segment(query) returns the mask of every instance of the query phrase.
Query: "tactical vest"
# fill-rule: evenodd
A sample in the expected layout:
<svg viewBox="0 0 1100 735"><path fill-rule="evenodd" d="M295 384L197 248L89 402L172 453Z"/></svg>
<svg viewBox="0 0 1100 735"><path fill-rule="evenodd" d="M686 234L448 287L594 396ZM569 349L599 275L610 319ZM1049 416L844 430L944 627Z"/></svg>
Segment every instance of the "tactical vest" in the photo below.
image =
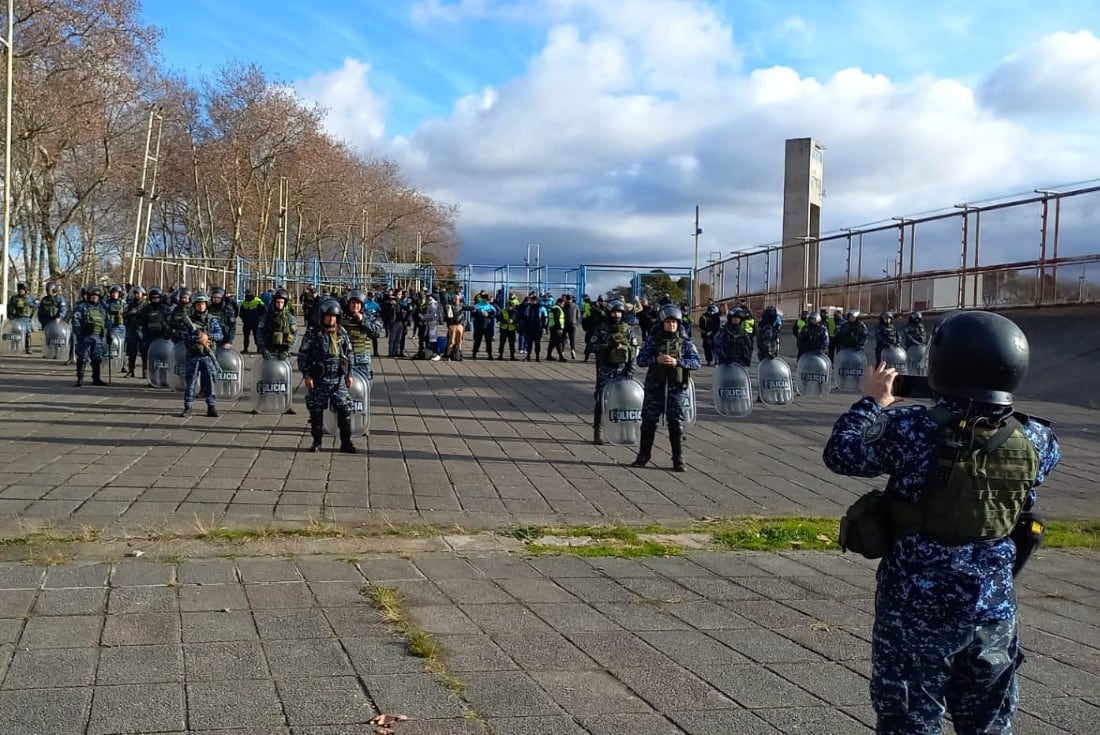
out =
<svg viewBox="0 0 1100 735"><path fill-rule="evenodd" d="M162 305L150 302L143 310L143 318L146 331L145 337L147 341L158 338L164 337L167 332L167 319Z"/></svg>
<svg viewBox="0 0 1100 735"><path fill-rule="evenodd" d="M683 339L679 330L666 337L667 332L663 332L654 337L658 355L663 354L673 356L679 361L682 356ZM668 366L655 363L648 368L651 373L656 372L657 377L678 383L683 383L684 373L680 366Z"/></svg>
<svg viewBox="0 0 1100 735"><path fill-rule="evenodd" d="M105 310L97 305L83 310L81 325L81 338L101 335L105 333L106 329L106 317Z"/></svg>
<svg viewBox="0 0 1100 735"><path fill-rule="evenodd" d="M55 296L46 295L39 303L39 314L46 319L54 319L60 317L60 309Z"/></svg>
<svg viewBox="0 0 1100 735"><path fill-rule="evenodd" d="M209 336L212 316L208 311L204 314L200 314L196 311L190 314L190 319L196 333L205 333ZM187 355L190 357L200 356L206 354L213 356L214 347L212 343L209 348L204 348L197 342L187 344Z"/></svg>
<svg viewBox="0 0 1100 735"><path fill-rule="evenodd" d="M293 341L293 336L291 335L289 313L285 307L282 311L273 311L268 314L265 323L264 346L269 350L279 351L289 349Z"/></svg>
<svg viewBox="0 0 1100 735"><path fill-rule="evenodd" d="M355 321L349 313L345 312L340 316L340 325L347 332L351 345L352 352L356 354L363 353L372 353L373 341L362 328L362 324Z"/></svg>
<svg viewBox="0 0 1100 735"><path fill-rule="evenodd" d="M111 323L114 326L121 326L124 322L124 311L125 303L121 300L116 299L112 301L108 301L107 308Z"/></svg>
<svg viewBox="0 0 1100 735"><path fill-rule="evenodd" d="M836 333L837 325L837 320L833 317L829 316L825 321L825 323L830 340L834 338Z"/></svg>
<svg viewBox="0 0 1100 735"><path fill-rule="evenodd" d="M795 323L795 333L796 335L800 334L807 324L806 320L799 318Z"/></svg>
<svg viewBox="0 0 1100 735"><path fill-rule="evenodd" d="M925 486L916 504L890 497L890 521L895 538L920 532L950 546L1005 538L1011 533L1022 511L1030 490L1036 484L1039 468L1039 455L1020 429L1020 423L1014 416L999 427L976 426L973 430L973 441L962 447L951 444L952 426L965 434L970 430L963 419L945 407L939 406L931 409L928 414L945 435L940 447L933 456Z"/></svg>
<svg viewBox="0 0 1100 735"><path fill-rule="evenodd" d="M634 358L632 346L632 334L629 326L622 322L609 327L608 334L609 338L606 351L601 361L607 364L620 365L631 362Z"/></svg>

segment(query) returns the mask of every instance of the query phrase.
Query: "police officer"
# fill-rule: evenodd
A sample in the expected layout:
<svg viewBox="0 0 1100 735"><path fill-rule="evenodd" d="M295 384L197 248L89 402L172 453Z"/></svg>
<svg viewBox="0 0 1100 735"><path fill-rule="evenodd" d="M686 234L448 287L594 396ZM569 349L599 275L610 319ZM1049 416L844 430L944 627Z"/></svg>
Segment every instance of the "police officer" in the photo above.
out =
<svg viewBox="0 0 1100 735"><path fill-rule="evenodd" d="M124 296L124 292L121 286L116 284L111 286L108 292L108 296L104 304L108 311L110 326L110 331L112 334L120 331L124 331L126 302Z"/></svg>
<svg viewBox="0 0 1100 735"><path fill-rule="evenodd" d="M645 380L640 447L633 466L642 468L650 461L658 420L665 413L668 426L673 466L675 472L685 472L682 456L682 436L685 400L690 371L700 369L702 362L693 341L681 331L684 312L678 307L670 303L661 307L659 313L661 329L649 333L637 357L637 365L648 368Z"/></svg>
<svg viewBox="0 0 1100 735"><path fill-rule="evenodd" d="M518 321L519 329L524 338L526 352L525 361L530 361L533 354L536 362L540 361L542 335L548 321L548 313L539 303L536 295L532 292L527 297L524 304L520 306Z"/></svg>
<svg viewBox="0 0 1100 735"><path fill-rule="evenodd" d="M308 408L312 439L311 452L320 452L324 430L323 421L324 411L329 408L336 412L340 438L340 452L356 453L358 449L351 443L351 399L348 390L352 383L351 373L352 345L347 333L339 324L343 312L337 300L327 300L320 304L321 316L320 329L308 329L298 354L298 366L304 377L304 382L307 389L306 404Z"/></svg>
<svg viewBox="0 0 1100 735"><path fill-rule="evenodd" d="M123 377L135 378L135 368L138 355L142 353L143 379L146 375L144 354L140 351L143 340L141 330L142 315L146 307L145 290L140 286L135 286L131 289L130 296L123 312L123 317L125 329L125 349L127 360L127 369Z"/></svg>
<svg viewBox="0 0 1100 735"><path fill-rule="evenodd" d="M606 444L602 432L603 400L603 392L608 383L618 378L631 378L633 374L633 363L637 350L637 342L630 327L624 322L625 303L619 299L614 299L609 303L608 318L603 324L592 326L591 348L595 356L596 370L595 401L593 425L593 443L599 445Z"/></svg>
<svg viewBox="0 0 1100 735"><path fill-rule="evenodd" d="M226 297L225 289L220 287L213 287L209 292L208 312L218 320L222 328L223 337L219 346L225 349L232 349L236 337L237 321L237 306Z"/></svg>
<svg viewBox="0 0 1100 735"><path fill-rule="evenodd" d="M827 328L823 323L819 313L810 311L807 315L805 323L798 332L797 339L797 355L800 359L804 353L816 353L825 354L829 346L829 337Z"/></svg>
<svg viewBox="0 0 1100 735"><path fill-rule="evenodd" d="M167 326L169 333L169 338L175 343L183 341L188 330L187 320L190 316L192 311L191 307L192 293L188 287L180 287L175 293L175 306L169 311L167 319Z"/></svg>
<svg viewBox="0 0 1100 735"><path fill-rule="evenodd" d="M219 320L209 312L209 297L202 291L196 291L190 299L194 306L189 313L184 312L181 319L185 327L179 337L186 345L186 367L185 372L184 407L179 417L186 418L191 417L196 391L196 385L201 375L201 386L206 395L207 417L218 417L214 385L217 365L215 355L216 346L224 340L224 334Z"/></svg>
<svg viewBox="0 0 1100 735"><path fill-rule="evenodd" d="M884 494L865 495L848 512L841 544L872 558L880 554L872 645L871 697L881 734L940 733L944 709L950 713L957 733L1009 733L1017 702L1016 670L1023 659L1018 642L1013 572L1033 546L1025 544L1037 487L1056 466L1061 453L1053 431L1042 421L1013 412L1013 395L1025 376L1030 355L1024 333L1006 317L983 311L958 311L945 318L931 338L928 383L936 397L934 406L893 407L896 372L883 364L864 375L864 396L837 420L822 459L836 473L860 477L889 476Z"/></svg>
<svg viewBox="0 0 1100 735"><path fill-rule="evenodd" d="M856 309L850 309L846 312L845 319L837 328L836 337L837 349L855 349L862 352L865 348L869 333L867 326L859 319L861 313Z"/></svg>
<svg viewBox="0 0 1100 735"><path fill-rule="evenodd" d="M907 323L902 335L906 349L914 345L927 345L928 341L928 334L927 329L923 323L922 313L919 311L913 311L908 316Z"/></svg>
<svg viewBox="0 0 1100 735"><path fill-rule="evenodd" d="M839 319L835 310L829 309L830 310L822 309L820 313L822 320L826 327L829 339L828 356L830 360L834 360L836 348L836 336Z"/></svg>
<svg viewBox="0 0 1100 735"><path fill-rule="evenodd" d="M357 288L349 292L347 299L347 309L340 314L339 321L342 328L348 335L351 346L351 361L352 369L360 373L364 380L369 381L373 380L372 363L372 339L381 335L383 327L376 314L365 310L366 294Z"/></svg>
<svg viewBox="0 0 1100 735"><path fill-rule="evenodd" d="M558 297L548 309L548 325L550 334L546 354L547 360L553 359L553 351L557 350L559 362L565 362L564 352L565 338L565 305L564 297Z"/></svg>
<svg viewBox="0 0 1100 735"><path fill-rule="evenodd" d="M715 336L714 343L714 354L716 362L720 365L735 364L748 369L751 364L753 345L752 337L744 330L744 311L739 307L735 307L727 315L726 323Z"/></svg>
<svg viewBox="0 0 1100 735"><path fill-rule="evenodd" d="M762 313L760 323L756 327L756 336L759 360L771 359L779 355L782 320L782 315L776 306L767 306Z"/></svg>
<svg viewBox="0 0 1100 735"><path fill-rule="evenodd" d="M60 294L57 284L51 282L46 284L46 294L38 301L37 316L41 328L44 332L49 324L61 321L69 317L69 309L65 300Z"/></svg>
<svg viewBox="0 0 1100 735"><path fill-rule="evenodd" d="M706 363L709 367L714 361L714 340L720 328L722 327L719 307L715 304L711 304L706 307L705 312L699 317L699 327L702 338Z"/></svg>
<svg viewBox="0 0 1100 735"><path fill-rule="evenodd" d="M280 288L273 291L270 308L261 319L256 334L257 345L264 359L288 360L296 337L297 321L288 307L290 294L284 289ZM293 407L288 407L285 413L295 414Z"/></svg>
<svg viewBox="0 0 1100 735"><path fill-rule="evenodd" d="M73 311L73 335L76 363L76 387L82 387L85 366L90 360L92 369L92 385L101 386L107 385L101 378L101 364L107 350L107 341L109 337L109 315L104 305L100 303L102 292L98 286L85 288L85 298Z"/></svg>
<svg viewBox="0 0 1100 735"><path fill-rule="evenodd" d="M29 320L33 312L33 308L27 293L27 287L25 283L17 283L16 293L9 297L7 308L7 317L10 319L27 319L25 339L25 354L31 354L30 342L31 340L31 333Z"/></svg>
<svg viewBox="0 0 1100 735"><path fill-rule="evenodd" d="M140 313L139 322L141 337L140 353L143 366L143 373L146 373L148 353L151 343L157 339L171 339L171 333L168 326L168 315L167 308L164 303L163 292L159 287L152 287L149 292L147 302Z"/></svg>
<svg viewBox="0 0 1100 735"><path fill-rule="evenodd" d="M875 347L875 360L876 364L881 362L881 355L883 351L888 348L900 345L900 338L893 323L893 313L890 311L885 311L880 314L878 327L876 329L875 338L876 342Z"/></svg>

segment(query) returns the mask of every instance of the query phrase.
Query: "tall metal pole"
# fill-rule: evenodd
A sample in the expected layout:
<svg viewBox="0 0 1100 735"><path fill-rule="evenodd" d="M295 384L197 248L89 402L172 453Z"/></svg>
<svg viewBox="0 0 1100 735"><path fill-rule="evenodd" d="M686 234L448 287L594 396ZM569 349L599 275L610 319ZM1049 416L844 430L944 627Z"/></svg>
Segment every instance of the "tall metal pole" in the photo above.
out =
<svg viewBox="0 0 1100 735"><path fill-rule="evenodd" d="M11 155L12 131L13 60L14 22L14 0L7 0L7 33L4 41L6 48L6 73L4 162L3 243L3 266L2 301L0 301L0 317L5 318L9 294L9 272L11 225L10 221L11 207Z"/></svg>
<svg viewBox="0 0 1100 735"><path fill-rule="evenodd" d="M699 262L699 235L703 232L699 226L700 212L700 207L696 204L695 211L695 224L693 233L694 245L694 264L692 277L690 286L692 291L691 296L691 302L693 306L699 306L697 302L696 284L698 280Z"/></svg>
<svg viewBox="0 0 1100 735"><path fill-rule="evenodd" d="M142 218L144 214L144 199L146 195L145 191L149 160L149 150L151 145L154 120L156 113L156 105L150 108L146 143L144 153L141 182L138 191L139 198L131 256L131 262L128 277L128 283L134 283L138 246L142 228Z"/></svg>
<svg viewBox="0 0 1100 735"><path fill-rule="evenodd" d="M144 221L140 252L137 259L144 261L148 240L153 204L159 197L156 191L158 172L159 155L163 129L163 120L161 116L156 115L157 129L155 151L153 157L153 171L148 196L149 200ZM135 283L132 276L129 280L131 284Z"/></svg>

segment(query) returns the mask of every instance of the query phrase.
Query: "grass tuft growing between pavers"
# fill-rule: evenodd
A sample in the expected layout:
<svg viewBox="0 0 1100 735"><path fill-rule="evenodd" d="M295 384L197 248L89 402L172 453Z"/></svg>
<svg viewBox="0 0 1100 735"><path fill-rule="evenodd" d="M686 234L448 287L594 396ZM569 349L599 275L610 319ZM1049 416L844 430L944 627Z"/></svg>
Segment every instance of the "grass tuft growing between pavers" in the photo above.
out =
<svg viewBox="0 0 1100 735"><path fill-rule="evenodd" d="M636 543L597 543L574 545L541 544L533 542L526 544L527 552L540 555L571 555L585 557L607 557L630 558L675 556L680 554L682 550L678 546L651 541L640 541Z"/></svg>
<svg viewBox="0 0 1100 735"><path fill-rule="evenodd" d="M839 520L829 518L792 517L788 518L742 518L721 520L704 526L718 545L728 549L761 551L838 549L837 540L839 532Z"/></svg>
<svg viewBox="0 0 1100 735"><path fill-rule="evenodd" d="M1048 548L1074 548L1095 549L1100 548L1100 521L1081 519L1077 519L1047 521L1046 526L1046 531L1042 546Z"/></svg>

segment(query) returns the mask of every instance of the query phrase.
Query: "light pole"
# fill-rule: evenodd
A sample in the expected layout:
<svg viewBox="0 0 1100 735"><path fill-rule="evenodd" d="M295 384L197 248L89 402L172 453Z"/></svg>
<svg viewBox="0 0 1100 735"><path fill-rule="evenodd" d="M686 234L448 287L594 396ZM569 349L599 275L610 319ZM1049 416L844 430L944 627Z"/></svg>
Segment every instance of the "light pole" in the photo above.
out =
<svg viewBox="0 0 1100 735"><path fill-rule="evenodd" d="M695 224L693 232L694 248L694 262L692 278L690 286L692 293L691 303L697 307L697 299L696 284L698 280L699 262L699 237L703 231L699 226L700 212L700 207L696 204L695 211Z"/></svg>
<svg viewBox="0 0 1100 735"><path fill-rule="evenodd" d="M6 72L4 166L3 236L2 301L0 301L0 322L7 317L6 309L9 297L9 271L11 227L10 223L11 205L11 163L13 72L14 8L14 0L7 0L7 31L3 42L6 49Z"/></svg>
<svg viewBox="0 0 1100 735"><path fill-rule="evenodd" d="M152 203L156 197L155 190L157 159L159 155L162 127L162 118L158 113L158 107L154 104L150 109L142 172L141 184L137 192L139 198L128 280L129 284L136 284L135 273L138 260L138 247L141 242L143 256L148 235L148 221L151 216ZM154 167L152 185L146 190L149 161L153 161ZM157 127L156 152L154 155L150 155L154 125ZM145 216L145 242L141 241L143 222ZM149 200L149 210L146 214L144 204L147 196Z"/></svg>

